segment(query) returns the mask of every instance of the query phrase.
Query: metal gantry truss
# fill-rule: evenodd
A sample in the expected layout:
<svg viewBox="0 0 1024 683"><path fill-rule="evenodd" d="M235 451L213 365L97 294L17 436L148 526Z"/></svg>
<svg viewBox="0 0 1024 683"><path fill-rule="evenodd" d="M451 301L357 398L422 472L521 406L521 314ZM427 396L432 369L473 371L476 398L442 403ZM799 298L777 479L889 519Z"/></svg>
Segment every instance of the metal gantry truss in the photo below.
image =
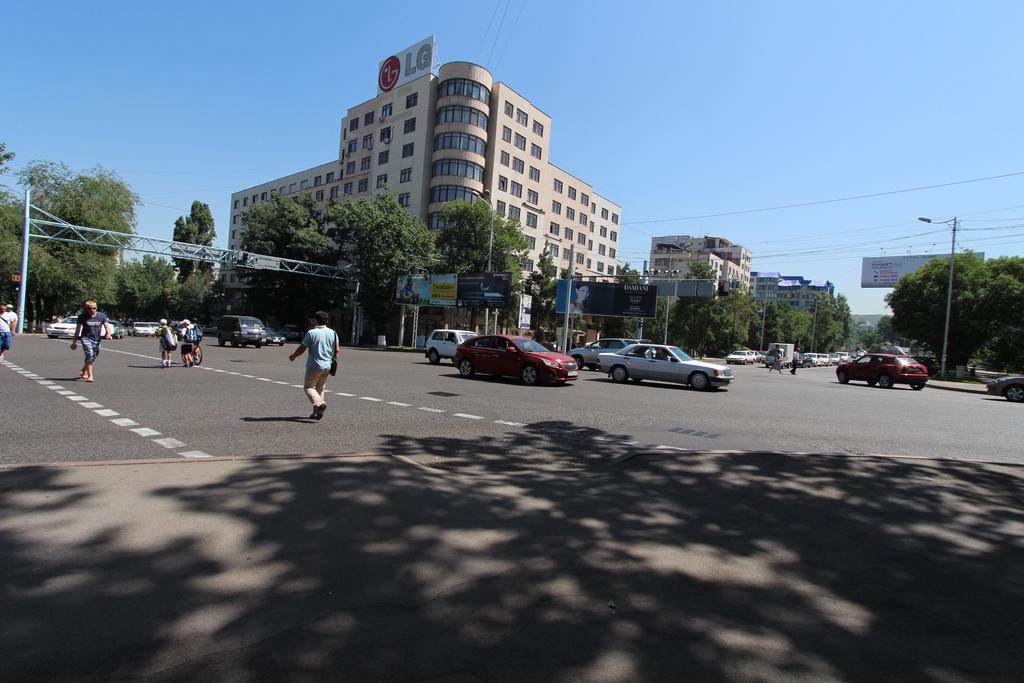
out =
<svg viewBox="0 0 1024 683"><path fill-rule="evenodd" d="M261 270L269 270L334 279L350 279L352 266L333 266L236 250L225 249L82 226L74 225L36 207L30 207L47 218L28 218L28 233L31 238L104 248L129 250L169 258L219 264L223 266Z"/></svg>

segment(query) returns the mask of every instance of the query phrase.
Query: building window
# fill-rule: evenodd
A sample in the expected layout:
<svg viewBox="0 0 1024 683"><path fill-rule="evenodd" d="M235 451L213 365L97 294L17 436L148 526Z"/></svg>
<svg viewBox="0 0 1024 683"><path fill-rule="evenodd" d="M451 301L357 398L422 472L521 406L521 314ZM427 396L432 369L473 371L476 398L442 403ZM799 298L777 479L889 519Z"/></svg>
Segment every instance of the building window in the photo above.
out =
<svg viewBox="0 0 1024 683"><path fill-rule="evenodd" d="M359 125L359 121L358 117L353 117L349 123L349 131L354 131L358 129Z"/></svg>
<svg viewBox="0 0 1024 683"><path fill-rule="evenodd" d="M412 178L412 167L400 170L400 183L410 182Z"/></svg>
<svg viewBox="0 0 1024 683"><path fill-rule="evenodd" d="M612 216L611 221L612 219L613 224L618 224L619 220L619 218L617 214L613 213Z"/></svg>
<svg viewBox="0 0 1024 683"><path fill-rule="evenodd" d="M353 190L353 182L345 182L343 188L343 193L346 195L351 195Z"/></svg>
<svg viewBox="0 0 1024 683"><path fill-rule="evenodd" d="M528 116L526 112L520 109L517 109L516 114L516 119L517 123L524 126L528 125Z"/></svg>
<svg viewBox="0 0 1024 683"><path fill-rule="evenodd" d="M406 109L409 109L417 105L418 101L418 93L412 93L406 97Z"/></svg>
<svg viewBox="0 0 1024 683"><path fill-rule="evenodd" d="M525 169L524 160L514 157L512 161L512 169L516 172L523 173Z"/></svg>
<svg viewBox="0 0 1024 683"><path fill-rule="evenodd" d="M452 160L444 159L433 162L433 177L446 176L456 176L469 178L481 182L483 181L484 171L483 166L472 162L461 160Z"/></svg>
<svg viewBox="0 0 1024 683"><path fill-rule="evenodd" d="M584 212L580 211L579 214L579 223L583 225L583 226L587 226L588 224L588 220L587 216Z"/></svg>
<svg viewBox="0 0 1024 683"><path fill-rule="evenodd" d="M553 258L558 258L560 251L559 245L555 244L548 245L550 253Z"/></svg>
<svg viewBox="0 0 1024 683"><path fill-rule="evenodd" d="M238 209L239 207L239 200L235 199L233 203L233 207L234 209Z"/></svg>
<svg viewBox="0 0 1024 683"><path fill-rule="evenodd" d="M577 192L576 189L571 186L568 189L568 194L569 198L575 200L577 196Z"/></svg>
<svg viewBox="0 0 1024 683"><path fill-rule="evenodd" d="M592 269L592 260L589 258L587 258L586 261L586 265L587 269Z"/></svg>
<svg viewBox="0 0 1024 683"><path fill-rule="evenodd" d="M346 175L353 175L356 171L356 165L355 161L349 161L346 165L345 171Z"/></svg>
<svg viewBox="0 0 1024 683"><path fill-rule="evenodd" d="M577 235L577 242L580 244L585 246L587 243L587 238L586 233L580 232Z"/></svg>
<svg viewBox="0 0 1024 683"><path fill-rule="evenodd" d="M564 236L567 240L571 241L572 240L574 235L574 231L571 228L567 227L564 230Z"/></svg>
<svg viewBox="0 0 1024 683"><path fill-rule="evenodd" d="M387 174L379 174L376 179L376 188L380 189L386 187L387 183Z"/></svg>
<svg viewBox="0 0 1024 683"><path fill-rule="evenodd" d="M505 216L506 212L506 203L503 201L498 201L496 205L496 211L500 216Z"/></svg>
<svg viewBox="0 0 1024 683"><path fill-rule="evenodd" d="M360 170L366 171L370 169L371 160L369 156L368 156L361 159L360 166Z"/></svg>
<svg viewBox="0 0 1024 683"><path fill-rule="evenodd" d="M266 201L267 199L267 192L263 191L265 192L261 192L261 197L260 195L261 201Z"/></svg>
<svg viewBox="0 0 1024 683"><path fill-rule="evenodd" d="M511 219L517 219L521 216L521 211L520 207L510 206L508 212L508 217Z"/></svg>
<svg viewBox="0 0 1024 683"><path fill-rule="evenodd" d="M523 266L525 271L532 272L534 269L534 263L532 259L525 259Z"/></svg>
<svg viewBox="0 0 1024 683"><path fill-rule="evenodd" d="M529 172L529 178L531 181L538 182L540 181L540 170L535 167L531 166Z"/></svg>
<svg viewBox="0 0 1024 683"><path fill-rule="evenodd" d="M597 271L601 273L605 272L604 271L604 263L599 261L598 263L597 261Z"/></svg>
<svg viewBox="0 0 1024 683"><path fill-rule="evenodd" d="M463 96L478 100L489 105L490 90L478 82L467 79L459 78L445 80L439 85L438 97L453 96Z"/></svg>
<svg viewBox="0 0 1024 683"><path fill-rule="evenodd" d="M581 193L580 198L580 203L584 206L588 206L589 204L589 197L590 196L585 193Z"/></svg>
<svg viewBox="0 0 1024 683"><path fill-rule="evenodd" d="M570 220L575 220L575 210L571 207L566 207L565 212L566 218Z"/></svg>
<svg viewBox="0 0 1024 683"><path fill-rule="evenodd" d="M238 222L238 215L234 215L232 219L232 223L235 224L239 223Z"/></svg>
<svg viewBox="0 0 1024 683"><path fill-rule="evenodd" d="M600 244L598 248L598 253L603 256L606 255L606 247L604 244Z"/></svg>
<svg viewBox="0 0 1024 683"><path fill-rule="evenodd" d="M601 208L601 218L607 220L609 217L609 213L607 208L603 208L602 210Z"/></svg>
<svg viewBox="0 0 1024 683"><path fill-rule="evenodd" d="M552 212L557 215L561 215L562 207L561 203L557 201L552 201Z"/></svg>
<svg viewBox="0 0 1024 683"><path fill-rule="evenodd" d="M237 230L232 230L232 240L238 239L237 238Z"/></svg>
<svg viewBox="0 0 1024 683"><path fill-rule="evenodd" d="M486 156L486 144L482 138L466 133L445 133L435 137L434 146L434 150L449 149L454 149L474 152L482 156Z"/></svg>
<svg viewBox="0 0 1024 683"><path fill-rule="evenodd" d="M516 132L515 136L515 140L514 145L518 148L525 151L526 147L526 138Z"/></svg>
<svg viewBox="0 0 1024 683"><path fill-rule="evenodd" d="M514 112L514 107L512 103L507 100L504 104L504 111L507 116L512 117Z"/></svg>
<svg viewBox="0 0 1024 683"><path fill-rule="evenodd" d="M522 198L522 191L523 187L519 182L512 181L511 185L511 189L510 193L514 196Z"/></svg>
<svg viewBox="0 0 1024 683"><path fill-rule="evenodd" d="M503 126L502 135L502 140L506 142L512 142L512 131L508 126Z"/></svg>
<svg viewBox="0 0 1024 683"><path fill-rule="evenodd" d="M508 179L503 176L499 176L498 183L498 189L501 191L507 191L508 185Z"/></svg>
<svg viewBox="0 0 1024 683"><path fill-rule="evenodd" d="M385 150L378 153L378 165L382 165L388 163L389 159L389 150Z"/></svg>
<svg viewBox="0 0 1024 683"><path fill-rule="evenodd" d="M607 237L607 229L605 226L601 226L599 231L600 237L605 238Z"/></svg>
<svg viewBox="0 0 1024 683"><path fill-rule="evenodd" d="M558 193L563 193L563 184L561 180L555 179L553 185L554 191Z"/></svg>
<svg viewBox="0 0 1024 683"><path fill-rule="evenodd" d="M334 182L335 178L335 174L334 172L330 172L326 174L325 182L328 184Z"/></svg>
<svg viewBox="0 0 1024 683"><path fill-rule="evenodd" d="M415 117L408 119L404 122L404 133L407 134L415 131L416 127L416 121Z"/></svg>
<svg viewBox="0 0 1024 683"><path fill-rule="evenodd" d="M447 106L439 109L437 113L436 124L449 123L461 123L475 126L485 130L487 129L487 115L480 111L472 107L464 106Z"/></svg>
<svg viewBox="0 0 1024 683"><path fill-rule="evenodd" d="M358 148L358 139L353 138L348 142L347 151L349 154L353 154Z"/></svg>
<svg viewBox="0 0 1024 683"><path fill-rule="evenodd" d="M579 265L583 265L585 261L585 257L583 253L576 253L576 263Z"/></svg>
<svg viewBox="0 0 1024 683"><path fill-rule="evenodd" d="M315 201L323 201L324 197L324 193L323 190L317 190L315 194Z"/></svg>
<svg viewBox="0 0 1024 683"><path fill-rule="evenodd" d="M611 231L610 234L610 240L613 242L617 242L617 232L615 231Z"/></svg>
<svg viewBox="0 0 1024 683"><path fill-rule="evenodd" d="M381 112L381 121L392 115L393 106L390 102L386 104L382 105Z"/></svg>
<svg viewBox="0 0 1024 683"><path fill-rule="evenodd" d="M247 207L248 205L248 197L243 197L242 201L242 205L243 207Z"/></svg>
<svg viewBox="0 0 1024 683"><path fill-rule="evenodd" d="M528 211L526 213L526 223L527 227L536 228L538 221L538 216L532 212ZM535 239L529 236L528 241L531 242L530 247L531 249L535 247Z"/></svg>
<svg viewBox="0 0 1024 683"><path fill-rule="evenodd" d="M304 190L308 188L309 186L309 181L308 179L304 179L300 181L300 190ZM254 194L253 199L253 203L257 202L256 201L256 197Z"/></svg>
<svg viewBox="0 0 1024 683"><path fill-rule="evenodd" d="M373 134L368 134L363 136L362 143L364 149L372 149L373 145Z"/></svg>
<svg viewBox="0 0 1024 683"><path fill-rule="evenodd" d="M597 211L597 207L598 209L596 202L592 202L594 203L591 203L591 213L596 215Z"/></svg>
<svg viewBox="0 0 1024 683"><path fill-rule="evenodd" d="M610 264L607 268L607 271L608 275L615 275L615 266Z"/></svg>
<svg viewBox="0 0 1024 683"><path fill-rule="evenodd" d="M365 113L363 123L363 125L371 125L374 121L375 111L370 111Z"/></svg>
<svg viewBox="0 0 1024 683"><path fill-rule="evenodd" d="M362 193L368 191L368 178L363 178L358 181L358 192Z"/></svg>
<svg viewBox="0 0 1024 683"><path fill-rule="evenodd" d="M398 196L398 200L399 204L403 207L410 207L411 193L400 193Z"/></svg>
<svg viewBox="0 0 1024 683"><path fill-rule="evenodd" d="M510 154L506 151L502 151L500 154L500 163L505 166L509 166L510 160Z"/></svg>
<svg viewBox="0 0 1024 683"><path fill-rule="evenodd" d="M441 213L437 212L432 212L428 218L428 227L431 229L443 229L448 227Z"/></svg>
<svg viewBox="0 0 1024 683"><path fill-rule="evenodd" d="M533 124L533 130L534 134L539 135L537 136L543 137L544 133L544 126L539 122L535 120Z"/></svg>
<svg viewBox="0 0 1024 683"><path fill-rule="evenodd" d="M335 186L331 187L330 191L330 195L329 195L331 199L335 199L338 198L339 194L339 187L335 185Z"/></svg>
<svg viewBox="0 0 1024 683"><path fill-rule="evenodd" d="M389 143L391 139L391 126L386 126L380 129L380 141L383 143Z"/></svg>
<svg viewBox="0 0 1024 683"><path fill-rule="evenodd" d="M468 188L451 185L440 185L431 189L431 203L439 203L460 200L472 202L476 199L476 194Z"/></svg>
<svg viewBox="0 0 1024 683"><path fill-rule="evenodd" d="M560 233L560 225L552 222L549 226L549 233L558 237Z"/></svg>
<svg viewBox="0 0 1024 683"><path fill-rule="evenodd" d="M609 248L608 253L609 257L611 258L615 258L616 256L616 249L612 248Z"/></svg>
<svg viewBox="0 0 1024 683"><path fill-rule="evenodd" d="M407 158L413 156L414 152L414 143L408 143L403 145L402 152L402 158Z"/></svg>
<svg viewBox="0 0 1024 683"><path fill-rule="evenodd" d="M295 192L297 188L297 184L295 183L290 183L289 186L288 190L289 194L290 194ZM243 201L243 206L244 204L244 199Z"/></svg>
<svg viewBox="0 0 1024 683"><path fill-rule="evenodd" d="M534 158L541 159L542 157L542 148L535 144L531 144L531 154Z"/></svg>
<svg viewBox="0 0 1024 683"><path fill-rule="evenodd" d="M539 196L537 192L533 190L527 190L527 202L535 206L539 205Z"/></svg>

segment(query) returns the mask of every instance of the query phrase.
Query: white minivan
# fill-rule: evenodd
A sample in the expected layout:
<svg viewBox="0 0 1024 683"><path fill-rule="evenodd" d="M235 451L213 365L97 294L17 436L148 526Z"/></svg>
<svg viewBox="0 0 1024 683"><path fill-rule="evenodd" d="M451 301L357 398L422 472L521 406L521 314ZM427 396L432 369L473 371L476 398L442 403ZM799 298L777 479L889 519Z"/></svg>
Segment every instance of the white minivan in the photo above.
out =
<svg viewBox="0 0 1024 683"><path fill-rule="evenodd" d="M478 335L471 331L447 329L439 329L432 332L427 339L425 354L430 363L437 364L444 358L454 359L457 346L463 342Z"/></svg>

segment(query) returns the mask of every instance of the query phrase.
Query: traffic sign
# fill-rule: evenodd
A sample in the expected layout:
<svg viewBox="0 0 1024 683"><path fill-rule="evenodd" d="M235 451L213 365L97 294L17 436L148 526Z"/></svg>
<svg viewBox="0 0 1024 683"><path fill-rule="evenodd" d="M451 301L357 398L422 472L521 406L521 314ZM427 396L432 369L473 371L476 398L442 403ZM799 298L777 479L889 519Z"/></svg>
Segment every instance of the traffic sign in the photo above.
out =
<svg viewBox="0 0 1024 683"><path fill-rule="evenodd" d="M14 282L20 282L21 278L20 274L12 274L11 277L11 281Z"/></svg>

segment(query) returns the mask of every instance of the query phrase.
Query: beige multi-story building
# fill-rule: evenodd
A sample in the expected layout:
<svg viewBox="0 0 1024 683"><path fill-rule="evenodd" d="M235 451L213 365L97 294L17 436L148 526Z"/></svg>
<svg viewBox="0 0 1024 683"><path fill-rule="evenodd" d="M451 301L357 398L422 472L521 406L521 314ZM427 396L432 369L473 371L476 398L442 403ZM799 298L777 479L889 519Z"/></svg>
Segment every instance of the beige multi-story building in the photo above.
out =
<svg viewBox="0 0 1024 683"><path fill-rule="evenodd" d="M432 229L444 229L441 206L451 200L487 200L499 214L519 220L530 249L522 268L533 272L545 248L549 250L557 266L567 268L571 251L577 274L599 280L617 274L622 207L594 190L593 186L550 162L552 122L547 114L509 86L495 80L486 68L469 62L455 61L384 90L386 61L381 65L379 95L349 109L341 124L339 160L232 194L231 247L237 248L244 225L242 215L248 206L277 193L286 196L309 191L317 202L369 199L382 192L394 192L400 204ZM236 276L227 271L224 284L231 286Z"/></svg>
<svg viewBox="0 0 1024 683"><path fill-rule="evenodd" d="M665 271L684 277L689 273L689 266L693 263L705 263L713 268L719 280L735 284L747 291L751 290L751 270L752 256L749 250L720 237L677 235L677 236L652 237L649 261L651 270Z"/></svg>

